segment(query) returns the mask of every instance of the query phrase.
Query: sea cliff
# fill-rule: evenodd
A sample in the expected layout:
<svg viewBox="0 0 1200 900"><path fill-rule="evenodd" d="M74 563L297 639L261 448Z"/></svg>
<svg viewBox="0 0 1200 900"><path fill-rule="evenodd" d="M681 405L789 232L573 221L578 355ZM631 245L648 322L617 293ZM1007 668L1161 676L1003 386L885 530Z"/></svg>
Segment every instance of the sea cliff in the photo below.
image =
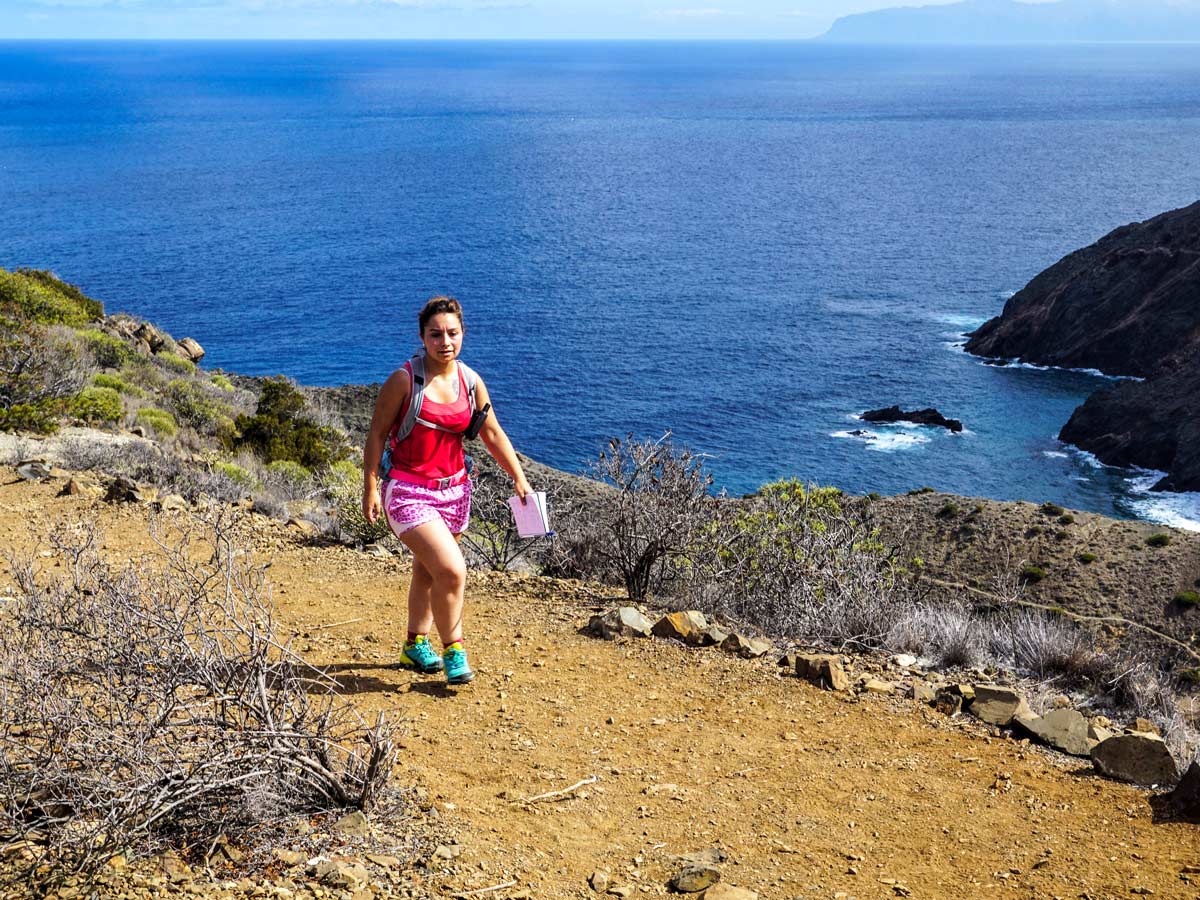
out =
<svg viewBox="0 0 1200 900"><path fill-rule="evenodd" d="M1072 368L1093 368L1108 374L1138 378L1101 389L1077 409L1060 433L1060 439L1089 451L1109 465L1145 467L1165 472L1156 490L1200 491L1200 203L1117 229L1088 247L1073 252L1040 274L1008 301L1001 315L989 321L971 335L965 349L976 355Z"/></svg>

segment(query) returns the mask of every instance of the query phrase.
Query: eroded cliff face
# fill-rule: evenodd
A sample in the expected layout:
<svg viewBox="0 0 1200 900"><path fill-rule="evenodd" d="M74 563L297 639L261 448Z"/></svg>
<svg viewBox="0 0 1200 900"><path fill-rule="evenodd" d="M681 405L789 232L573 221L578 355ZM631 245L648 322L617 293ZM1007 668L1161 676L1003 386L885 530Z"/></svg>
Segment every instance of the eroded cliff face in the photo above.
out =
<svg viewBox="0 0 1200 900"><path fill-rule="evenodd" d="M972 334L966 350L981 356L1019 359L1045 365L1098 369L1108 374L1138 376L1145 381L1120 383L1097 392L1076 410L1059 438L1089 451L1108 464L1152 468L1169 473L1156 487L1168 490L1200 491L1200 282L1200 202L1143 222L1121 227L1095 243L1071 254L1037 276L1007 303L1002 313Z"/></svg>

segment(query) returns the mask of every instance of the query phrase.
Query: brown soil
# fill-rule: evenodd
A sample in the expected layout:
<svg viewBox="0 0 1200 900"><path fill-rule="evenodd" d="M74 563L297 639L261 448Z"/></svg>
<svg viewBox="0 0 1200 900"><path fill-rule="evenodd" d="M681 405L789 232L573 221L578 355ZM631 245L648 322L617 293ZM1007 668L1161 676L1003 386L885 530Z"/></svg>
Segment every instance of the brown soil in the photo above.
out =
<svg viewBox="0 0 1200 900"><path fill-rule="evenodd" d="M723 879L771 898L834 898L1125 897L1134 892L1169 898L1200 898L1200 877L1180 873L1200 863L1200 833L1195 825L1156 820L1150 793L1095 777L1083 761L1054 755L899 698L831 694L782 674L772 659L751 662L655 640L608 643L579 634L602 594L598 589L536 577L472 573L468 593L468 647L479 678L469 687L454 689L392 666L404 638L407 565L342 548L309 546L278 524L256 519L254 554L268 561L281 620L308 660L331 668L364 711L390 710L406 723L397 779L424 787L443 814L458 823L464 854L422 876L427 886L446 895L516 880L516 885L483 897L590 897L586 878L598 868L640 893L663 893L677 855L716 846L728 853ZM63 482L15 484L11 469L0 470L0 548L25 547L53 521L95 515L116 557L148 551L144 508L55 495ZM598 780L557 801L519 802L594 777Z"/></svg>

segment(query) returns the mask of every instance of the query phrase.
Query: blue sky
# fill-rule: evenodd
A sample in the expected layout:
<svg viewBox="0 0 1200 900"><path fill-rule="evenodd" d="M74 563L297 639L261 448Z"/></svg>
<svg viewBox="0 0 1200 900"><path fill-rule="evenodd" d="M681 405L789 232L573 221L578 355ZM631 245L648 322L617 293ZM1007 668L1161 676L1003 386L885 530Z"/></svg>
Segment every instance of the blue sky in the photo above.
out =
<svg viewBox="0 0 1200 900"><path fill-rule="evenodd" d="M297 0L0 0L0 38L484 38L807 38L823 33L837 16L895 5L930 5L954 0L657 0Z"/></svg>

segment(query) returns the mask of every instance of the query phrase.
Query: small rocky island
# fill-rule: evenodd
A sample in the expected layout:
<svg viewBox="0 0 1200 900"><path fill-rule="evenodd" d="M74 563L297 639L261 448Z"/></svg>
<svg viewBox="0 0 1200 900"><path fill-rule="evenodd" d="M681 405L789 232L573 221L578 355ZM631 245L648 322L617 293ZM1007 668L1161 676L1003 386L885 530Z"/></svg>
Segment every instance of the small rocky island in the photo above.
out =
<svg viewBox="0 0 1200 900"><path fill-rule="evenodd" d="M886 423L905 422L921 425L927 425L945 428L954 433L959 433L964 429L961 420L947 418L935 408L928 408L910 411L903 411L897 404L893 406L864 412L861 417L865 421L875 423Z"/></svg>
<svg viewBox="0 0 1200 900"><path fill-rule="evenodd" d="M1001 315L988 321L970 336L966 351L989 358L1017 358L1034 364L1099 370L1107 374L1135 377L1095 392L1075 412L1059 434L1060 439L1091 452L1108 465L1152 468L1167 473L1155 486L1155 490L1200 491L1200 202L1139 223L1124 226L1048 268L1008 301Z"/></svg>

